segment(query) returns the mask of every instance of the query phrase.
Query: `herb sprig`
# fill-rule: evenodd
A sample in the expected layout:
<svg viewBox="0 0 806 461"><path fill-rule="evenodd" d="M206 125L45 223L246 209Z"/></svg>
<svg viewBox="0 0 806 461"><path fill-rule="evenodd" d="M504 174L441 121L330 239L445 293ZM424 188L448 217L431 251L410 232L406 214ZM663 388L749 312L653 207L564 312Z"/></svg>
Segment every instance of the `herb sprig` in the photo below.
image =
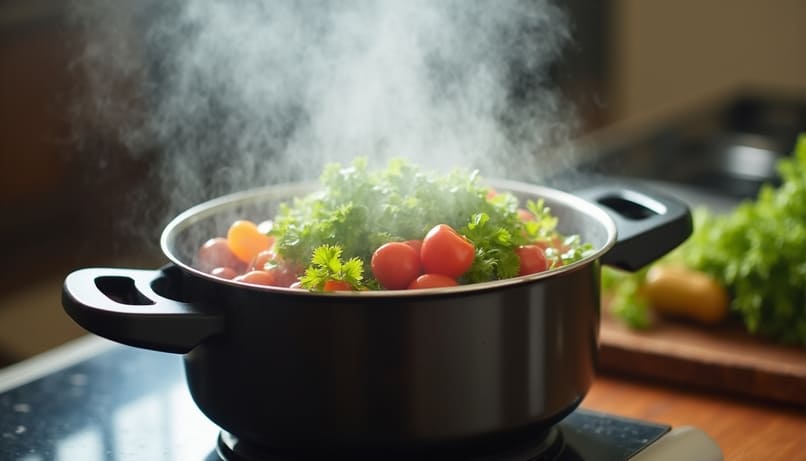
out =
<svg viewBox="0 0 806 461"><path fill-rule="evenodd" d="M312 291L323 291L327 281L339 281L348 283L355 290L364 289L363 280L363 262L355 256L346 261L342 261L342 248L338 246L322 245L313 252L310 265L300 279L301 286Z"/></svg>

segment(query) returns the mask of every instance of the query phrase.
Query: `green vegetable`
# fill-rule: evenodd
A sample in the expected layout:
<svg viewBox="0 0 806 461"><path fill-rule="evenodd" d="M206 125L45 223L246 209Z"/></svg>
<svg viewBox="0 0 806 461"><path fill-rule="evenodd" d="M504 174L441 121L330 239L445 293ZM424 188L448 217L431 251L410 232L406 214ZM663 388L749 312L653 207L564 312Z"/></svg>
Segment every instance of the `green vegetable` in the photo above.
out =
<svg viewBox="0 0 806 461"><path fill-rule="evenodd" d="M300 279L301 287L314 291L322 291L326 282L333 280L347 282L356 290L364 288L362 283L363 279L363 262L359 259L355 257L343 262L341 258L343 250L338 246L323 245L315 249L311 260L311 264L306 270L304 275Z"/></svg>
<svg viewBox="0 0 806 461"><path fill-rule="evenodd" d="M333 248L337 247L345 258L358 260L367 266L375 250L383 244L394 241L421 240L431 228L438 224L447 224L464 235L474 244L476 255L472 268L463 276L462 283L479 282L511 277L518 274L519 261L514 252L514 247L533 242L537 238L556 236L556 220L541 202L526 204L536 218L533 222L524 222L519 216L517 198L506 193L488 197L489 187L481 184L477 173L458 170L442 175L423 171L402 159L391 160L385 170L371 171L366 158L357 158L348 169L334 163L326 168L320 178L322 191L281 205L271 232L277 239L277 252L288 262L307 268L305 285L320 290L322 277L333 277ZM580 259L592 248L576 239L568 239L571 249L561 257L565 263ZM371 287L378 286L368 273L363 285ZM318 253L323 246L330 248L327 255ZM314 261L309 260L312 254L320 256Z"/></svg>
<svg viewBox="0 0 806 461"><path fill-rule="evenodd" d="M469 282L480 282L517 276L519 269L519 261L517 255L512 251L514 238L511 232L504 226L491 222L490 217L487 213L477 213L472 216L471 221L459 232L474 243L476 256L470 269L464 276Z"/></svg>
<svg viewBox="0 0 806 461"><path fill-rule="evenodd" d="M806 133L799 138L792 156L779 161L778 168L783 183L777 189L767 184L762 188L755 200L744 202L729 214L715 215L704 210L697 210L695 214L695 232L681 247L658 263L671 259L683 262L689 267L710 274L728 288L732 295L731 310L741 318L749 332L782 342L806 347ZM641 274L634 285L615 295L621 303L640 303L640 290Z"/></svg>
<svg viewBox="0 0 806 461"><path fill-rule="evenodd" d="M641 293L640 289L645 279L646 269L633 273L626 272L606 266L602 268L601 277L603 291L609 293L611 298L610 306L612 313L633 329L645 330L651 327L651 316L649 302Z"/></svg>

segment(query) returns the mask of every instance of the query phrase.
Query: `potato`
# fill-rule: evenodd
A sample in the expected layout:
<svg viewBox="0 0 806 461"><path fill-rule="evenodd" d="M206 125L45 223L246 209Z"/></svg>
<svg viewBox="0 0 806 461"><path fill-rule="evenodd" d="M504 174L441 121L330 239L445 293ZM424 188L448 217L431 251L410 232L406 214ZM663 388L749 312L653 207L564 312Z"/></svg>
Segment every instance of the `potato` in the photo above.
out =
<svg viewBox="0 0 806 461"><path fill-rule="evenodd" d="M716 280L707 274L678 265L657 265L649 269L646 277L644 289L650 304L655 311L664 314L686 318L705 324L716 324L722 321L727 317L729 305L729 295L723 286Z"/></svg>

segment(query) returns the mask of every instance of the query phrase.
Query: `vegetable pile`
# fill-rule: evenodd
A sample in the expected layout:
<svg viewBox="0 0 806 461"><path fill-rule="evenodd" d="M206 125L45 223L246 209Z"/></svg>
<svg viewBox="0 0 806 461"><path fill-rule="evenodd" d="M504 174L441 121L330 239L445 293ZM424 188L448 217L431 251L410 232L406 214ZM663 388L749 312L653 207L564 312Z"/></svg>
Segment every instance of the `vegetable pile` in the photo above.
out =
<svg viewBox="0 0 806 461"><path fill-rule="evenodd" d="M777 188L765 184L754 201L745 201L729 214L715 215L705 210L695 210L695 232L683 245L648 268L635 274L625 274L609 269L603 270L603 287L612 294L614 313L633 327L645 328L650 325L650 309L658 304L658 296L653 296L652 271L664 270L669 267L696 272L696 277L711 277L711 282L703 282L712 301L703 302L702 297L693 301L677 300L682 309L715 321L726 316L714 316L702 310L720 309L719 288L723 289L730 300L730 311L741 319L749 332L782 342L806 347L806 133L799 138L792 156L779 161L778 168L783 183Z"/></svg>
<svg viewBox="0 0 806 461"><path fill-rule="evenodd" d="M516 197L508 193L499 193L482 184L476 172L455 171L445 175L423 171L402 159L391 160L385 170L371 171L365 158L357 158L347 169L337 164L328 165L320 177L322 190L281 205L276 216L259 224L246 219L233 222L226 236L212 237L200 249L194 266L216 276L252 284L303 288L312 291L369 290L393 290L442 287L497 280L549 270L581 259L592 251L592 245L581 242L579 236L562 236L556 230L557 220L541 200L529 201L521 207Z"/></svg>

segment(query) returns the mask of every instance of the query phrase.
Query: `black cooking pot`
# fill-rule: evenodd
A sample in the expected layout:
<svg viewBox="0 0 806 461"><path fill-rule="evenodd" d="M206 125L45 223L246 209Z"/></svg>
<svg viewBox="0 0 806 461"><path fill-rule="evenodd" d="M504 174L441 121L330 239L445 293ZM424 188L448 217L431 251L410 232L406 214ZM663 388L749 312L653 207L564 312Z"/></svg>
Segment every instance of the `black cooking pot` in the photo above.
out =
<svg viewBox="0 0 806 461"><path fill-rule="evenodd" d="M600 187L576 195L523 183L499 181L490 185L525 199L543 198L559 220L559 230L593 244L596 250L583 260L549 272L486 283L429 290L316 293L286 288L249 286L211 276L192 267L194 256L206 238L222 234L233 220L241 218L263 219L274 215L279 202L312 191L309 184L281 185L227 196L194 207L175 218L162 233L161 248L172 264L157 270L90 268L71 272L64 282L63 305L68 314L87 330L127 345L183 354L189 390L200 409L226 432L221 435L225 443L304 455L422 453L478 444L537 436L577 407L589 388L594 375L600 314L600 263L634 269L651 262L681 243L691 233L691 216L686 206L670 198L625 187Z"/></svg>

